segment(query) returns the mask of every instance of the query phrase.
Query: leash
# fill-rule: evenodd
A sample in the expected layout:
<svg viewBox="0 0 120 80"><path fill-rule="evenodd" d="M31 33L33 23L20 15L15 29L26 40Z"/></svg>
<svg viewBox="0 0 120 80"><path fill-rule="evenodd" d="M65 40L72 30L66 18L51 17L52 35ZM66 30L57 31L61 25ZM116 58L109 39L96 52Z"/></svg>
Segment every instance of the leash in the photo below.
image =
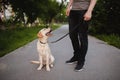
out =
<svg viewBox="0 0 120 80"><path fill-rule="evenodd" d="M49 43L55 43L61 40L67 36L69 34L75 30L80 24L80 23L74 27L75 28L71 30L73 31L69 32L63 36L56 40Z"/></svg>

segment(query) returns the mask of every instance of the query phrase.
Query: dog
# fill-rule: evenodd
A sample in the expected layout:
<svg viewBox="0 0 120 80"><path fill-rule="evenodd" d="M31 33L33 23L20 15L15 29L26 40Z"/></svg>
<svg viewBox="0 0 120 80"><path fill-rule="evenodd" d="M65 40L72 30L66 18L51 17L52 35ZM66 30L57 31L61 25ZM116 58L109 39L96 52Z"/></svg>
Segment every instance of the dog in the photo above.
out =
<svg viewBox="0 0 120 80"><path fill-rule="evenodd" d="M37 35L38 39L37 44L37 49L39 57L39 61L30 61L33 63L39 64L39 68L38 66L37 70L41 70L44 65L46 66L46 71L50 71L50 67L53 67L54 62L55 58L54 57L51 53L50 48L48 44L48 38L52 35L51 32L52 31L51 28L44 28L40 30Z"/></svg>

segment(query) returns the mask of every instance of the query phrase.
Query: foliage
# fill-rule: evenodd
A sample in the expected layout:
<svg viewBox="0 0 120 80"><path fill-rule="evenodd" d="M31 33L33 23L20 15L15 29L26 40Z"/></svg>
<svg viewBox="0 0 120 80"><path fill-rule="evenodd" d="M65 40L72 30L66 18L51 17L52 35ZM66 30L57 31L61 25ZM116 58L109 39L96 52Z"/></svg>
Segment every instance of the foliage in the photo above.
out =
<svg viewBox="0 0 120 80"><path fill-rule="evenodd" d="M105 5L107 17L107 21L106 26L107 24L109 29L108 33L113 33L111 32L118 33L120 34L120 22L119 24L120 18L120 1L114 0L106 0L106 4Z"/></svg>
<svg viewBox="0 0 120 80"><path fill-rule="evenodd" d="M95 8L93 14L93 18L91 23L92 27L90 30L95 33L101 33L112 34L112 33L119 34L120 36L120 31L119 33L120 29L120 25L119 20L120 22L120 15L119 17L120 13L120 2L116 0L98 0Z"/></svg>
<svg viewBox="0 0 120 80"><path fill-rule="evenodd" d="M65 5L63 9L61 12L61 14L60 12L57 16L56 14L55 21L58 22L63 23L64 22L68 22L68 18L65 13L66 7L65 9Z"/></svg>
<svg viewBox="0 0 120 80"><path fill-rule="evenodd" d="M54 17L62 10L63 2L63 0L62 1L62 3L59 3L55 0L2 0L5 5L6 5L10 4L12 6L13 10L14 11L16 16L15 17L15 21L14 19L15 23L17 20L18 22L21 21L25 22L24 16L27 16L28 20L27 24L28 23L31 23L35 21L37 17L38 19L38 17L41 18L46 22L51 22Z"/></svg>
<svg viewBox="0 0 120 80"><path fill-rule="evenodd" d="M116 46L114 47L120 48L120 36L119 35L111 34L109 35L103 34L99 35L95 35L96 37L106 42L111 45Z"/></svg>
<svg viewBox="0 0 120 80"><path fill-rule="evenodd" d="M14 29L2 31L0 33L0 55L3 56L4 54L9 52L27 43L28 42L33 41L31 40L35 39L37 31L36 33L36 30L40 28L17 28L18 29Z"/></svg>

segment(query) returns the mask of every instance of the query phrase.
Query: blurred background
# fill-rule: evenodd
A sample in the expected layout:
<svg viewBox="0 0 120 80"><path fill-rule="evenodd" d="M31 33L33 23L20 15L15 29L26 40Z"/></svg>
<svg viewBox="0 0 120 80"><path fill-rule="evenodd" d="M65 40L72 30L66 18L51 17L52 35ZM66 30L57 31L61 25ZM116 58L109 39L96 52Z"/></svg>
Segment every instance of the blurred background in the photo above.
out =
<svg viewBox="0 0 120 80"><path fill-rule="evenodd" d="M24 45L29 42L37 38L36 35L40 28L47 27L45 26L51 25L54 30L64 24L67 24L67 17L65 14L66 7L69 1L70 0L0 0L0 56L3 56L9 52L16 49L17 48ZM95 7L93 12L93 16L90 25L89 30L89 34L105 41L109 44L114 46L118 48L120 48L120 6L120 1L118 0L97 0L97 3Z"/></svg>

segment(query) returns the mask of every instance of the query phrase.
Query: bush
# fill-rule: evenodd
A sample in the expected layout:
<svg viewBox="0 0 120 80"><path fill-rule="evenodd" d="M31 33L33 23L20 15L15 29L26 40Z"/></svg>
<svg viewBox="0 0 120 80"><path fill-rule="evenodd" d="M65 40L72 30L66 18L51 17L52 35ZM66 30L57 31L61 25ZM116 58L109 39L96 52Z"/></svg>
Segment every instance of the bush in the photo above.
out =
<svg viewBox="0 0 120 80"><path fill-rule="evenodd" d="M120 36L115 34L105 35L107 34L103 34L99 35L96 35L96 37L106 42L111 45L116 46L114 47L120 48Z"/></svg>
<svg viewBox="0 0 120 80"><path fill-rule="evenodd" d="M114 34L112 33L119 34L120 36L120 25L119 20L120 22L120 15L119 17L120 13L120 2L116 0L98 0L98 1L94 10L93 14L93 18L91 24L91 26L94 26L90 28L90 31L96 33L98 33L103 34L101 33L110 34Z"/></svg>

